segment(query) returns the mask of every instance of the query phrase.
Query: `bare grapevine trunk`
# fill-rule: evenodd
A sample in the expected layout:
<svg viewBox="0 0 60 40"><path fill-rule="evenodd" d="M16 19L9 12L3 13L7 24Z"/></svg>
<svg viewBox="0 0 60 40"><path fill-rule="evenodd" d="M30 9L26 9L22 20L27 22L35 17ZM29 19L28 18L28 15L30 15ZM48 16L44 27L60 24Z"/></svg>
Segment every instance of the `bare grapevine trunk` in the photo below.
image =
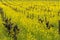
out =
<svg viewBox="0 0 60 40"><path fill-rule="evenodd" d="M6 17L5 18L6 15L4 13L3 8L0 8L0 12L2 20L4 21Z"/></svg>
<svg viewBox="0 0 60 40"><path fill-rule="evenodd" d="M60 19L58 23L59 23L59 35L60 33Z"/></svg>

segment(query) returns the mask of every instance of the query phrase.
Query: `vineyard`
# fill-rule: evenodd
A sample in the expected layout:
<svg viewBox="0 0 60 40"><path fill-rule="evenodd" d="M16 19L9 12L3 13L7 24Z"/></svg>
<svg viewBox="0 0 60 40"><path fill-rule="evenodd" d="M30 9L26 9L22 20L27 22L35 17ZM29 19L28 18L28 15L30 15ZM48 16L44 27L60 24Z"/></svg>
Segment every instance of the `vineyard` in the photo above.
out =
<svg viewBox="0 0 60 40"><path fill-rule="evenodd" d="M11 0L0 0L0 40L60 40L60 1L26 1L28 0L24 1L15 0L17 1Z"/></svg>

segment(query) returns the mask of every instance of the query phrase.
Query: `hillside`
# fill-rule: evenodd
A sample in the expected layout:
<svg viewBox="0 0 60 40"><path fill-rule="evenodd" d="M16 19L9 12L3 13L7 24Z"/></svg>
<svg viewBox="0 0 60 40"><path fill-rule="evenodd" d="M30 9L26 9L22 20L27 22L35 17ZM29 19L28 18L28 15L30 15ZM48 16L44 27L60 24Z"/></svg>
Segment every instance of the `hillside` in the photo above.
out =
<svg viewBox="0 0 60 40"><path fill-rule="evenodd" d="M0 40L60 40L59 36L60 38L60 1L23 1L15 0L17 1L11 0L1 0L0 3Z"/></svg>

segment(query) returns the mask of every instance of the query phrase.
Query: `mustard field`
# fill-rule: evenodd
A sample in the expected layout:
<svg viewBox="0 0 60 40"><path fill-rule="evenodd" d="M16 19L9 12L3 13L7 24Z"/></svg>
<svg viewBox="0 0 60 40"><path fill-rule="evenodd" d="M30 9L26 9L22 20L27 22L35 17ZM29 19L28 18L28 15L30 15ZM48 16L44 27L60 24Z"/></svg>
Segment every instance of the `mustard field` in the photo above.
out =
<svg viewBox="0 0 60 40"><path fill-rule="evenodd" d="M0 0L0 40L60 40L60 1L23 1L15 0L17 1L11 0Z"/></svg>

